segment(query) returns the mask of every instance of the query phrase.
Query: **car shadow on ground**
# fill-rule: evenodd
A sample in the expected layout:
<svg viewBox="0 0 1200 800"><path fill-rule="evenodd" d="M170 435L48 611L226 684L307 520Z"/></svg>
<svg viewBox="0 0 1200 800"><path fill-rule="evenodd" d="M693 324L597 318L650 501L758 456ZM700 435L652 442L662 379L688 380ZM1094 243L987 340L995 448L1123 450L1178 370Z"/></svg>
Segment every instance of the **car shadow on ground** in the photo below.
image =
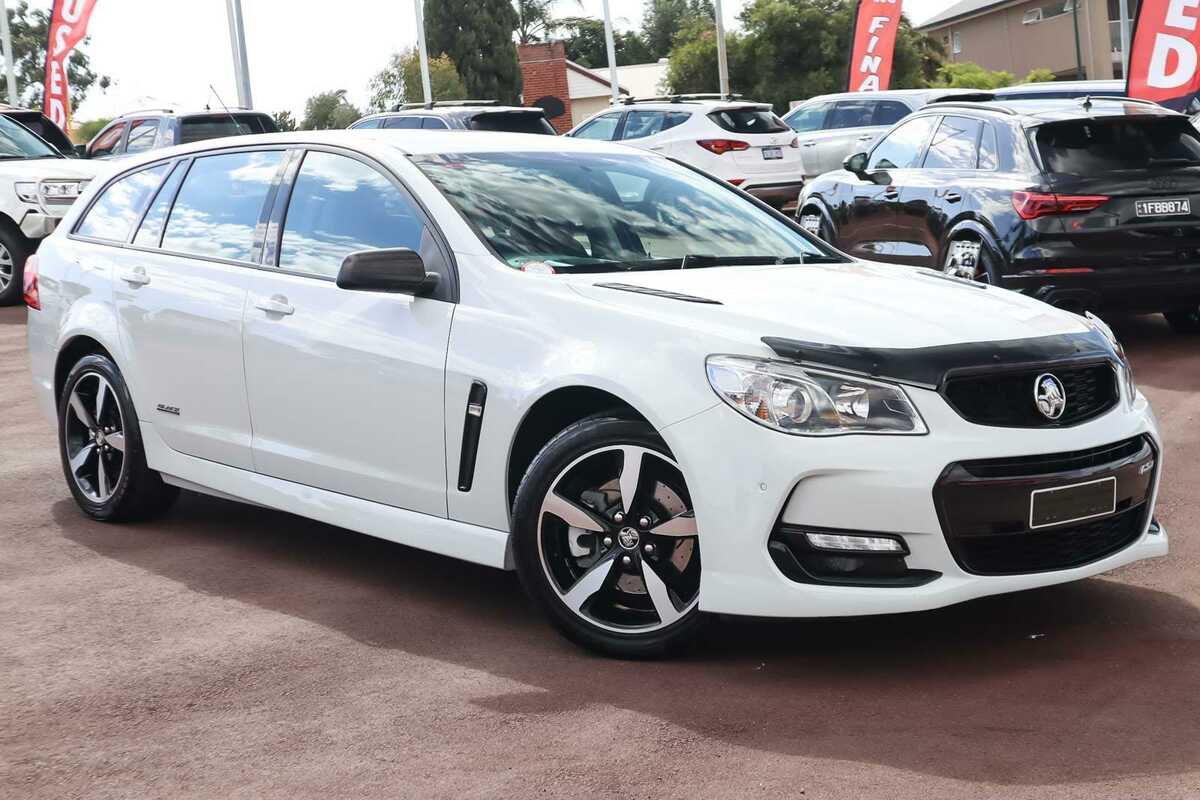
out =
<svg viewBox="0 0 1200 800"><path fill-rule="evenodd" d="M714 619L696 649L672 662L632 663L594 657L559 638L525 601L514 575L407 548L275 511L185 493L169 517L152 524L113 526L86 521L68 499L53 506L64 536L102 555L182 583L194 591L232 599L328 627L370 647L394 649L520 681L528 690L475 701L497 714L548 715L602 703L646 714L727 744L769 752L882 764L926 774L1011 785L1110 780L1140 775L1182 773L1200 763L1200 718L1196 678L1200 673L1200 611L1179 597L1102 578L918 614L835 620Z"/></svg>

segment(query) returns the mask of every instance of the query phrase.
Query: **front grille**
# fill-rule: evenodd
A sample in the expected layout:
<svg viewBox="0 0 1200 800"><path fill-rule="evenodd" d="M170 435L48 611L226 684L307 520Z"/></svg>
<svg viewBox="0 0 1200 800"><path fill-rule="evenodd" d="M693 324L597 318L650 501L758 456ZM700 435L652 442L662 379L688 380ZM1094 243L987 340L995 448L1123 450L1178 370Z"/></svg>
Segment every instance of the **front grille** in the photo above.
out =
<svg viewBox="0 0 1200 800"><path fill-rule="evenodd" d="M1134 542L1145 528L1147 504L1143 503L1112 516L1047 530L1028 531L1023 533L959 538L956 544L956 555L961 565L969 572L989 575L1036 572L1077 567L1113 554Z"/></svg>
<svg viewBox="0 0 1200 800"><path fill-rule="evenodd" d="M950 405L966 420L981 425L1012 427L1063 427L1078 424L1103 414L1117 403L1119 396L1115 370L1108 361L1097 363L1059 367L1047 366L1015 371L993 372L950 377L946 382L942 392ZM1038 411L1035 401L1035 383L1039 375L1048 372L1057 377L1064 386L1066 403L1062 416L1056 420L1048 419Z"/></svg>

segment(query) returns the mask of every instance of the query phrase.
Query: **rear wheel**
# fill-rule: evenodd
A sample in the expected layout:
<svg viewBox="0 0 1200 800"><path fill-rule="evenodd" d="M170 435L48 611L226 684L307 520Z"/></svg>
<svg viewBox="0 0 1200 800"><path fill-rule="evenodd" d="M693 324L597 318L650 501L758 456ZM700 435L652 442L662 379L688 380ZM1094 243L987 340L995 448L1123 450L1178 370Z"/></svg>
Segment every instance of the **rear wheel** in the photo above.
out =
<svg viewBox="0 0 1200 800"><path fill-rule="evenodd" d="M23 294L22 279L23 267L28 255L28 248L21 238L8 230L0 227L0 307L19 303Z"/></svg>
<svg viewBox="0 0 1200 800"><path fill-rule="evenodd" d="M651 427L644 422L608 417L586 419L561 432L539 453L523 479L514 504L514 548L518 572L526 590L559 629L572 641L619 658L660 656L690 641L703 619L698 607L700 572L700 549L691 499L680 468Z"/></svg>
<svg viewBox="0 0 1200 800"><path fill-rule="evenodd" d="M1184 334L1200 333L1200 307L1189 310L1179 310L1164 312L1164 316L1174 332Z"/></svg>
<svg viewBox="0 0 1200 800"><path fill-rule="evenodd" d="M991 257L980 240L973 237L960 237L951 240L948 246L942 272L947 275L983 283L994 283L994 271L990 263Z"/></svg>

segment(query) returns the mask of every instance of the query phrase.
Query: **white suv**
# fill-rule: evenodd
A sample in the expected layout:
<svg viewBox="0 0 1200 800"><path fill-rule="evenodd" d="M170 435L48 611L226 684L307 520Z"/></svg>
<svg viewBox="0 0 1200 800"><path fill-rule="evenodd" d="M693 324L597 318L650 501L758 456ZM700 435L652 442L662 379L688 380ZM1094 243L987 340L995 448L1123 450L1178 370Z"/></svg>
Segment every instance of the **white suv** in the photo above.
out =
<svg viewBox="0 0 1200 800"><path fill-rule="evenodd" d="M19 303L22 295L22 274L27 257L38 248L39 242L51 232L91 178L101 170L101 166L65 157L56 149L21 125L0 115L0 306Z"/></svg>
<svg viewBox="0 0 1200 800"><path fill-rule="evenodd" d="M721 181L659 156L611 144L516 134L462 132L450 140L418 132L326 131L247 137L153 152L121 164L121 173L89 190L37 256L29 284L28 341L37 399L58 430L66 482L81 510L99 520L127 520L165 509L180 487L281 509L341 527L518 573L526 589L557 626L578 642L619 656L658 654L692 637L708 612L770 616L858 615L923 610L977 597L1075 580L1167 552L1167 534L1153 519L1161 445L1153 416L1108 328L1019 294L918 269L854 262Z"/></svg>
<svg viewBox="0 0 1200 800"><path fill-rule="evenodd" d="M789 126L773 112L769 104L744 102L734 99L709 99L710 95L682 95L660 100L630 100L591 117L565 135L577 138L620 142L670 156L725 180L776 208L795 201L804 183L804 167L797 137Z"/></svg>

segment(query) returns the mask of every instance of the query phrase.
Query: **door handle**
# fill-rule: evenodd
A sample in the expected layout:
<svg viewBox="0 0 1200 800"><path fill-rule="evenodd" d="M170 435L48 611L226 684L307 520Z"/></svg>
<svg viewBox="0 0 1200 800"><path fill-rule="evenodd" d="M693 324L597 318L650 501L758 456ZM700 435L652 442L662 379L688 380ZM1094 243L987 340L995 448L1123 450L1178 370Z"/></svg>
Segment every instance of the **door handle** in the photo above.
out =
<svg viewBox="0 0 1200 800"><path fill-rule="evenodd" d="M818 143L814 141L808 141L810 142L805 142L803 143L803 147L815 147Z"/></svg>
<svg viewBox="0 0 1200 800"><path fill-rule="evenodd" d="M959 193L952 191L947 191L943 196L946 201L952 203L961 201L961 196Z"/></svg>
<svg viewBox="0 0 1200 800"><path fill-rule="evenodd" d="M120 279L133 286L142 286L148 284L151 280L144 267L139 266L123 272L119 275Z"/></svg>
<svg viewBox="0 0 1200 800"><path fill-rule="evenodd" d="M892 200L897 199L900 193L898 189L890 187L883 192L883 196L885 199Z"/></svg>
<svg viewBox="0 0 1200 800"><path fill-rule="evenodd" d="M874 135L867 134L857 137L857 141L869 141L875 138Z"/></svg>
<svg viewBox="0 0 1200 800"><path fill-rule="evenodd" d="M277 294L267 298L261 298L255 302L255 308L271 314L286 315L291 315L294 311L294 307L290 304L285 296Z"/></svg>

